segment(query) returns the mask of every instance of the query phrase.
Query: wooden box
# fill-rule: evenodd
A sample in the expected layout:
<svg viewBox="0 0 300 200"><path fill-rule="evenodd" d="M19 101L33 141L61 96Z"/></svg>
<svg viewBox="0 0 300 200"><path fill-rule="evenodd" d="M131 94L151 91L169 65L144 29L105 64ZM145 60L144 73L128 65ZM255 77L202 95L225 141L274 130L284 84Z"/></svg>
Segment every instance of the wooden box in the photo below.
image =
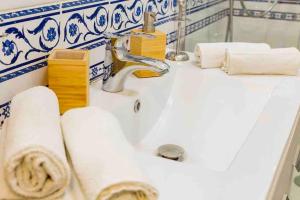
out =
<svg viewBox="0 0 300 200"><path fill-rule="evenodd" d="M48 82L49 88L53 90L56 94L59 100L60 110L61 114L68 110L72 108L81 107L87 106L89 102L89 56L88 51L80 50L55 49L51 54L48 59Z"/></svg>
<svg viewBox="0 0 300 200"><path fill-rule="evenodd" d="M134 55L143 56L161 60L165 60L166 46L166 34L157 30L153 33L147 33L154 36L154 38L150 38L139 36L132 35L130 39L130 53ZM134 73L137 77L145 78L146 77L154 77L159 76L159 74L151 71L143 70L141 70ZM135 29L131 31L134 33L138 33L143 31L140 29Z"/></svg>

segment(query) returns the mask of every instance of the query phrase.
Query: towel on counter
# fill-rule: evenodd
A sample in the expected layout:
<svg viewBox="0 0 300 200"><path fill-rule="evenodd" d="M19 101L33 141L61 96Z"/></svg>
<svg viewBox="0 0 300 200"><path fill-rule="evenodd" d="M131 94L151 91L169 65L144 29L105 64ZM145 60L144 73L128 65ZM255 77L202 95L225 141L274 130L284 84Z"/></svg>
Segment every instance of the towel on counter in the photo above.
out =
<svg viewBox="0 0 300 200"><path fill-rule="evenodd" d="M134 159L134 149L127 141L122 131L116 118L108 112L95 107L88 107L70 110L65 113L62 118L62 127L66 145L76 176L77 176L83 191L88 200L156 200L158 195L156 189L152 187L144 176Z"/></svg>
<svg viewBox="0 0 300 200"><path fill-rule="evenodd" d="M262 43L243 43L235 42L233 43L198 43L195 48L195 56L197 61L201 67L202 68L215 68L222 67L222 65L224 61L226 52L226 49L237 50L258 51L268 50L272 48L268 44Z"/></svg>
<svg viewBox="0 0 300 200"><path fill-rule="evenodd" d="M279 75L297 75L300 64L300 53L298 49L294 48L280 48L278 49L273 49L265 51L258 51L254 52L233 50L228 49L226 52L226 58L224 62L223 70L227 73L231 75L242 74L253 74L260 75L258 74Z"/></svg>
<svg viewBox="0 0 300 200"><path fill-rule="evenodd" d="M62 197L70 181L70 170L67 162L60 125L60 120L57 96L48 88L39 86L23 92L15 96L11 103L11 108L10 117L6 120L4 129L1 134L0 165L0 199L28 199L32 200L37 199L47 199L51 200Z"/></svg>

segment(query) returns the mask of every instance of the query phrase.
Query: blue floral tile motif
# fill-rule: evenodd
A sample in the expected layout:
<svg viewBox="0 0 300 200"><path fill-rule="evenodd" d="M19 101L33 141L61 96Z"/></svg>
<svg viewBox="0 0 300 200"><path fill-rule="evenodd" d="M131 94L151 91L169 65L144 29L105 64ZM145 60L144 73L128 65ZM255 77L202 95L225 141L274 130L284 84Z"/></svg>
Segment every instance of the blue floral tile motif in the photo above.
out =
<svg viewBox="0 0 300 200"><path fill-rule="evenodd" d="M0 105L0 126L3 125L4 120L10 117L10 102L9 102L7 103L6 103L2 105Z"/></svg>
<svg viewBox="0 0 300 200"><path fill-rule="evenodd" d="M100 6L98 6L93 8L88 12L74 12L68 17L67 21L63 24L64 30L64 41L71 45L80 43L91 40L92 39L98 38L103 34L101 33L105 32L108 26L108 21L109 13L106 7Z"/></svg>
<svg viewBox="0 0 300 200"><path fill-rule="evenodd" d="M103 81L107 81L110 76L112 72L112 64L106 65L104 63L103 68Z"/></svg>
<svg viewBox="0 0 300 200"><path fill-rule="evenodd" d="M178 0L172 0L170 1L171 3L171 8L172 12L177 12L178 2ZM188 2L187 0L187 4L188 6ZM188 10L188 7L187 8Z"/></svg>
<svg viewBox="0 0 300 200"><path fill-rule="evenodd" d="M8 105L2 109L4 110L3 111L1 115L3 115L5 119L9 117L10 115L10 106Z"/></svg>
<svg viewBox="0 0 300 200"><path fill-rule="evenodd" d="M22 52L23 51L19 51L17 46L14 40L8 40L8 39L2 42L2 48L0 52L1 52L0 60L0 64L7 65L8 65L12 64L16 62L19 56Z"/></svg>
<svg viewBox="0 0 300 200"><path fill-rule="evenodd" d="M58 45L60 33L60 24L55 18L47 17L41 20L34 26L30 26L26 24L26 26L8 26L5 30L4 28L4 33L8 35L7 37L13 39L2 42L2 50L0 58L0 63L4 65L9 65L14 64L20 60L18 59L28 60L30 59L29 55L35 53L34 57L35 56L40 56L43 52L45 56L45 54L49 52Z"/></svg>
<svg viewBox="0 0 300 200"><path fill-rule="evenodd" d="M165 0L164 3L163 7L166 9L168 6L168 2L169 1Z"/></svg>
<svg viewBox="0 0 300 200"><path fill-rule="evenodd" d="M149 11L157 13L157 18L164 17L166 16L168 12L171 7L171 3L173 6L173 0L169 1L170 0L148 0L146 4L146 10Z"/></svg>
<svg viewBox="0 0 300 200"><path fill-rule="evenodd" d="M178 2L176 1L178 0L173 0L173 7L176 7Z"/></svg>
<svg viewBox="0 0 300 200"><path fill-rule="evenodd" d="M105 15L101 15L99 19L99 24L100 26L104 26L106 23L106 16Z"/></svg>
<svg viewBox="0 0 300 200"><path fill-rule="evenodd" d="M6 41L2 42L2 52L3 52L5 56L11 56L9 55L13 54L15 47L14 42L10 40L4 40Z"/></svg>
<svg viewBox="0 0 300 200"><path fill-rule="evenodd" d="M152 12L153 10L153 6L151 5L149 5L147 9L148 12Z"/></svg>
<svg viewBox="0 0 300 200"><path fill-rule="evenodd" d="M78 26L76 24L72 23L69 25L69 32L71 37L73 37L77 34L78 30Z"/></svg>
<svg viewBox="0 0 300 200"><path fill-rule="evenodd" d="M57 34L55 28L52 27L48 29L47 33L47 37L48 41L52 41L51 42L55 40Z"/></svg>
<svg viewBox="0 0 300 200"><path fill-rule="evenodd" d="M114 20L116 24L120 23L121 19L121 17L120 13L116 13L115 16L115 20Z"/></svg>
<svg viewBox="0 0 300 200"><path fill-rule="evenodd" d="M130 26L139 24L143 18L142 15L144 11L144 5L142 1L143 0L135 0L132 2L128 5L129 4L120 3L116 5L112 12L110 22L111 20L111 27L113 27L115 31L116 30L120 30L124 28L128 28Z"/></svg>
<svg viewBox="0 0 300 200"><path fill-rule="evenodd" d="M141 7L137 7L136 12L136 16L140 16L142 12L142 8Z"/></svg>
<svg viewBox="0 0 300 200"><path fill-rule="evenodd" d="M99 69L97 67L93 67L95 68L92 68L91 73L92 77L95 77L98 73Z"/></svg>
<svg viewBox="0 0 300 200"><path fill-rule="evenodd" d="M203 1L205 0L188 0L187 4L189 9L190 8L196 7L206 2Z"/></svg>

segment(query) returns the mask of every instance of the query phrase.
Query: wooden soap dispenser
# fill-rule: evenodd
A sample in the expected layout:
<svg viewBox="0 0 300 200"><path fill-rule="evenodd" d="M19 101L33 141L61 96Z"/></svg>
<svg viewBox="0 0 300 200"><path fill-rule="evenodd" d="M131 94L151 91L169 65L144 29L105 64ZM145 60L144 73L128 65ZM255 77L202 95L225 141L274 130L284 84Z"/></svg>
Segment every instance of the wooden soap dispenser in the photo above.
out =
<svg viewBox="0 0 300 200"><path fill-rule="evenodd" d="M130 38L130 53L133 55L143 56L160 60L165 60L166 46L166 34L163 32L156 30L154 24L156 16L157 15L153 12L145 12L144 15L144 24L143 29L136 29L132 30L132 34ZM151 71L145 70L139 70L134 73L137 77L142 78L152 77L156 77L160 76L159 73ZM151 35L154 37L147 37L140 35L137 34L139 33L146 33L147 35Z"/></svg>

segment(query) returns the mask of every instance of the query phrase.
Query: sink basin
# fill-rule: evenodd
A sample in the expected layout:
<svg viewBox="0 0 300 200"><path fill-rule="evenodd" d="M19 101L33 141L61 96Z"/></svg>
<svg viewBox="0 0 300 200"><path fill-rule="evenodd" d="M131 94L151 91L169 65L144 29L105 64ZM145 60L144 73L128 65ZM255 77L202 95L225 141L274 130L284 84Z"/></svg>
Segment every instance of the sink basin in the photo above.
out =
<svg viewBox="0 0 300 200"><path fill-rule="evenodd" d="M185 161L190 163L199 164L213 170L220 171L226 171L246 139L261 112L271 96L273 89L279 84L282 79L281 77L231 77L219 70L203 70L194 66L186 66L182 67L173 63L173 70L168 74L159 78L139 79L132 76L128 81L123 92L119 93L108 93L100 90L100 85L92 87L92 91L91 104L99 106L110 110L119 118L126 135L131 143L137 147L140 151L148 152L150 154L155 154L158 147L164 144L176 144L182 146L186 152L186 156ZM134 109L135 100L140 102L140 110L136 113Z"/></svg>
<svg viewBox="0 0 300 200"><path fill-rule="evenodd" d="M184 63L170 62L171 68L170 72L162 77L142 79L130 75L125 84L125 90L119 93L108 93L101 90L101 81L91 84L91 105L101 107L110 111L118 118L128 140L135 148L141 164L157 186L161 191L162 200L196 198L200 200L228 200L241 199L240 194L245 194L244 200L254 200L265 199L268 189L294 121L299 103L300 77L271 76L228 76L219 69L203 70L196 66L194 61ZM156 156L158 147L165 144L176 144L185 149L185 157L183 163L164 159ZM137 102L140 102L140 110L134 109ZM280 115L285 115L285 120L281 120ZM275 120L282 122L274 125ZM265 162L262 166L261 159ZM272 128L272 131L264 131ZM273 154L269 155L271 149ZM250 170L255 169L255 173Z"/></svg>
<svg viewBox="0 0 300 200"><path fill-rule="evenodd" d="M128 140L134 145L140 142L152 128L159 118L167 103L174 78L175 70L166 75L158 78L153 78L141 79L137 78L133 75L129 76L125 84L125 88L122 92L116 93L112 93L106 92L101 89L102 85L101 80L92 84L90 90L90 105L97 106L110 111L118 118L122 128ZM134 112L134 107L137 101L140 102L140 108L138 112Z"/></svg>

